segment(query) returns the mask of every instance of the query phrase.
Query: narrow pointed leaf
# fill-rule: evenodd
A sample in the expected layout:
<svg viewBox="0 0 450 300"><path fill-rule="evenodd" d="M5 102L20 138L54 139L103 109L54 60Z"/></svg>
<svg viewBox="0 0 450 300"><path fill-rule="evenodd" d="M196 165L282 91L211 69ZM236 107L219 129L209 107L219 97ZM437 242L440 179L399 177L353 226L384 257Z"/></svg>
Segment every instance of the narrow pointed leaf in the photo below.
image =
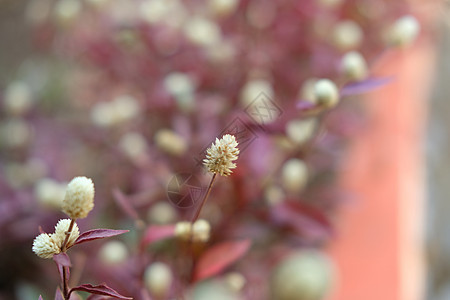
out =
<svg viewBox="0 0 450 300"><path fill-rule="evenodd" d="M64 300L64 298L61 291L59 287L58 287L55 292L55 298L53 299L58 300Z"/></svg>
<svg viewBox="0 0 450 300"><path fill-rule="evenodd" d="M117 292L111 288L104 284L93 286L95 285L88 284L85 284L75 287L70 290L69 295L73 292L76 291L82 291L87 292L93 294L109 296L118 299L122 299L127 300L134 299L132 298L121 295Z"/></svg>
<svg viewBox="0 0 450 300"><path fill-rule="evenodd" d="M154 242L168 238L173 237L175 232L175 225L152 225L148 227L147 226L142 242L142 246L146 246Z"/></svg>
<svg viewBox="0 0 450 300"><path fill-rule="evenodd" d="M113 197L122 210L130 217L135 220L139 219L139 216L137 212L134 207L130 204L130 202L127 198L127 196L122 193L119 189L115 188L114 190L113 188Z"/></svg>
<svg viewBox="0 0 450 300"><path fill-rule="evenodd" d="M246 240L234 241L229 241L223 242L214 246L206 251L200 258L198 262L195 267L194 276L194 281L205 279L218 274L226 268L234 263L239 259L244 256L249 249L251 245L251 239L244 239Z"/></svg>
<svg viewBox="0 0 450 300"><path fill-rule="evenodd" d="M87 231L81 234L77 239L75 243L75 244L79 244L90 241L119 235L130 231L128 230L122 230L102 229L92 229L94 230Z"/></svg>
<svg viewBox="0 0 450 300"><path fill-rule="evenodd" d="M40 295L38 299L39 300L43 300L42 296Z"/></svg>
<svg viewBox="0 0 450 300"><path fill-rule="evenodd" d="M392 77L386 77L384 78L374 78L365 80L360 82L352 83L346 85L341 89L340 94L342 96L346 96L364 93L367 92L372 91L381 87L393 81L395 79Z"/></svg>

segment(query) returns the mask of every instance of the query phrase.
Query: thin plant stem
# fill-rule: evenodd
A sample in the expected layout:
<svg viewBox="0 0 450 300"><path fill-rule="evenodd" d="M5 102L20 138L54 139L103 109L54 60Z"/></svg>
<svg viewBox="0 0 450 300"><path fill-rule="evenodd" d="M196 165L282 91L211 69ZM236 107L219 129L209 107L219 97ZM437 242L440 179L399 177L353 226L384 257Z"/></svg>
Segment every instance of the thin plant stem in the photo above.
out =
<svg viewBox="0 0 450 300"><path fill-rule="evenodd" d="M63 266L62 268L63 278L63 295L65 300L69 300L69 289L68 284L67 271L67 267Z"/></svg>
<svg viewBox="0 0 450 300"><path fill-rule="evenodd" d="M209 195L214 181L217 175L217 173L214 173L213 177L212 177L210 182L206 193L202 200L200 205L196 212L195 216L193 218L191 223L193 224L198 218L203 207L206 202L207 199Z"/></svg>
<svg viewBox="0 0 450 300"><path fill-rule="evenodd" d="M67 275L68 267L64 266L62 267L63 283L62 281L63 289L63 295L65 300L69 300L69 291L68 280ZM67 244L71 234L73 228L75 223L75 219L71 219L71 221L68 229L65 233L65 238L63 243L61 247L61 252L66 252L67 248Z"/></svg>
<svg viewBox="0 0 450 300"><path fill-rule="evenodd" d="M63 252L65 252L67 250L67 246L66 248L72 230L75 223L75 219L71 219L71 222L68 229L65 233L65 239L62 245L61 250Z"/></svg>

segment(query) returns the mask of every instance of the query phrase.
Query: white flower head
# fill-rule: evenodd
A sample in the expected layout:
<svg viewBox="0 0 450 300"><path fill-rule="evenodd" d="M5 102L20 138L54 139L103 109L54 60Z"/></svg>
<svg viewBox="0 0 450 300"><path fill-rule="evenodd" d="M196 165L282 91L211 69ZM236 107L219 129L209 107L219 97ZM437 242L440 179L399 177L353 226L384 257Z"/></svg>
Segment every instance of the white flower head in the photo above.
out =
<svg viewBox="0 0 450 300"><path fill-rule="evenodd" d="M68 215L71 219L85 218L94 206L93 199L94 201L94 185L91 179L84 177L76 177L68 184L64 200L62 206L62 211Z"/></svg>
<svg viewBox="0 0 450 300"><path fill-rule="evenodd" d="M60 253L60 248L55 241L53 236L52 234L42 233L35 238L33 243L32 250L36 255L42 258L51 258L56 254Z"/></svg>
<svg viewBox="0 0 450 300"><path fill-rule="evenodd" d="M224 176L228 176L232 173L232 169L236 168L236 164L232 162L237 159L238 159L239 151L237 147L238 143L236 140L234 135L226 134L219 140L217 137L215 142L207 150L206 159L203 160L205 166L208 170L210 172Z"/></svg>
<svg viewBox="0 0 450 300"><path fill-rule="evenodd" d="M71 221L70 219L60 219L55 227L55 232L53 236L54 241L55 241L60 248L61 248L64 241L66 237L66 231L68 231ZM74 225L71 231L68 241L65 248L69 248L74 245L75 242L79 235L80 234L79 229L76 223L74 223Z"/></svg>
<svg viewBox="0 0 450 300"><path fill-rule="evenodd" d="M211 227L208 221L202 219L198 219L192 226L192 240L195 242L206 242L209 240L210 236Z"/></svg>

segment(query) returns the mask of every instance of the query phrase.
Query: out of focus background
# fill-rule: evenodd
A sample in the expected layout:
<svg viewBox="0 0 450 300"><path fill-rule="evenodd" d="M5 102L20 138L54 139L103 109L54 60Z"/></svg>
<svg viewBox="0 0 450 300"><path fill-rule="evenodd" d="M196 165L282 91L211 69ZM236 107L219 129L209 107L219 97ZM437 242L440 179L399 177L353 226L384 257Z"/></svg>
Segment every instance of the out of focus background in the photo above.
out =
<svg viewBox="0 0 450 300"><path fill-rule="evenodd" d="M113 288L136 299L175 299L186 293L191 299L368 300L439 300L450 299L450 206L447 200L450 161L448 79L450 71L450 11L446 1L313 0L302 1L208 0L1 0L0 13L0 299L51 299L60 281L54 262L34 256L31 246L40 229L50 233L58 220L65 217L60 209L66 185L73 177L81 175L92 178L96 186L95 210L78 224L81 231L99 227L131 230L125 236L69 251L74 266L71 284L107 282ZM202 192L210 179L199 163L211 141L227 132L235 135L242 150L233 175L219 178L201 215L211 226L211 238L198 249L198 257L222 242L246 238L252 245L243 257L202 281L187 280L175 238L146 245L148 228L168 228L191 218L199 197L191 193L187 199L178 185L187 184ZM152 277L156 263L164 265L163 272Z"/></svg>

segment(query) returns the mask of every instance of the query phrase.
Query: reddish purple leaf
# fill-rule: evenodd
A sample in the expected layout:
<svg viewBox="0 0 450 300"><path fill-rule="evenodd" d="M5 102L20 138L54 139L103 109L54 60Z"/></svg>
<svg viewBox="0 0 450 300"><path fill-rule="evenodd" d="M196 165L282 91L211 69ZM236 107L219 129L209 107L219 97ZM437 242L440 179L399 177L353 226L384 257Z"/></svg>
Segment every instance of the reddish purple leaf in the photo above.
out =
<svg viewBox="0 0 450 300"><path fill-rule="evenodd" d="M38 299L39 300L43 300L42 296L40 295Z"/></svg>
<svg viewBox="0 0 450 300"><path fill-rule="evenodd" d="M61 291L59 287L58 287L55 292L55 296L54 300L64 300L64 298Z"/></svg>
<svg viewBox="0 0 450 300"><path fill-rule="evenodd" d="M385 78L374 78L365 80L360 82L352 83L346 85L341 89L340 94L341 96L345 96L359 94L371 91L381 87L393 81L393 77L387 77Z"/></svg>
<svg viewBox="0 0 450 300"><path fill-rule="evenodd" d="M119 293L104 284L94 286L90 284L84 284L79 286L75 287L70 290L69 295L73 292L76 291L82 291L87 292L93 294L109 296L115 298L119 299L130 300L134 298L124 296L119 294Z"/></svg>
<svg viewBox="0 0 450 300"><path fill-rule="evenodd" d="M119 189L115 188L114 190L113 188L113 196L116 202L125 213L131 218L135 220L139 219L138 213L137 212L134 207L130 204L130 202L127 198Z"/></svg>
<svg viewBox="0 0 450 300"><path fill-rule="evenodd" d="M215 275L219 273L245 255L245 254L249 249L251 245L251 239L244 239L246 240L234 241L229 241L223 242L214 246L206 251L200 258L198 262L195 267L194 274L194 281L205 279Z"/></svg>
<svg viewBox="0 0 450 300"><path fill-rule="evenodd" d="M313 109L316 108L316 104L310 102L310 101L305 100L301 100L296 104L296 108L301 111L308 111Z"/></svg>
<svg viewBox="0 0 450 300"><path fill-rule="evenodd" d="M100 295L91 294L86 300L103 300L108 298L110 297L107 297Z"/></svg>
<svg viewBox="0 0 450 300"><path fill-rule="evenodd" d="M114 236L129 232L129 230L122 230L102 229L92 229L94 230L87 231L81 234L77 239L75 243L75 244L79 244L90 241Z"/></svg>
<svg viewBox="0 0 450 300"><path fill-rule="evenodd" d="M146 228L143 240L142 239L141 245L144 247L154 242L168 238L173 237L175 229L175 225L152 225Z"/></svg>
<svg viewBox="0 0 450 300"><path fill-rule="evenodd" d="M60 253L53 256L53 260L58 264L67 267L71 267L71 262L69 256L65 253Z"/></svg>
<svg viewBox="0 0 450 300"><path fill-rule="evenodd" d="M327 217L322 212L315 208L295 201L284 201L271 210L272 215L275 221L280 224L289 226L299 233L313 239L321 239L329 236L333 234L332 227Z"/></svg>

